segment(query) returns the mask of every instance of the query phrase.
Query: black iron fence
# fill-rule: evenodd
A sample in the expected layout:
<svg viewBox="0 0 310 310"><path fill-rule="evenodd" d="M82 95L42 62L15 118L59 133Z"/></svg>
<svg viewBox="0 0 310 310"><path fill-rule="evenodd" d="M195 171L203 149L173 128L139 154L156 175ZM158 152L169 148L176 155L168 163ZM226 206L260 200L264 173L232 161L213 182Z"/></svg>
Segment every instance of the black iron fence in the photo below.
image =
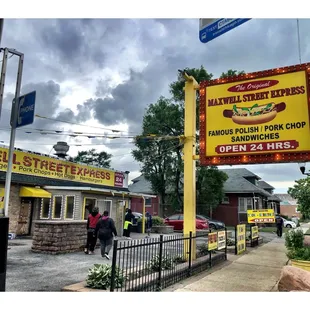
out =
<svg viewBox="0 0 310 310"><path fill-rule="evenodd" d="M111 284L110 291L159 291L192 275L208 269L219 262L223 261L227 259L227 229L214 232L197 232L195 236L191 233L187 236L180 235L168 236L160 235L160 238L147 238L138 240L124 241L115 240L113 250Z"/></svg>

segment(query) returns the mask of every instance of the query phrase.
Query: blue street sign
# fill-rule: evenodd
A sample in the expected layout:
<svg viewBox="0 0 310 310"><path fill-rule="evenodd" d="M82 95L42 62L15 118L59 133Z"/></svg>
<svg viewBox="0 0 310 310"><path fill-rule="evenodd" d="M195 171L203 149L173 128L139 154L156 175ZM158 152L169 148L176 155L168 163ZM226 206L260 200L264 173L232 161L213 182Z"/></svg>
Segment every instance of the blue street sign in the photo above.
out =
<svg viewBox="0 0 310 310"><path fill-rule="evenodd" d="M202 43L206 43L223 34L250 20L251 19L228 19L222 18L224 19L219 19L212 23L208 25L204 28L199 31L199 36L200 40Z"/></svg>
<svg viewBox="0 0 310 310"><path fill-rule="evenodd" d="M17 119L16 128L28 125L33 123L34 119L35 107L36 91L34 91L19 97L19 101L17 111Z"/></svg>

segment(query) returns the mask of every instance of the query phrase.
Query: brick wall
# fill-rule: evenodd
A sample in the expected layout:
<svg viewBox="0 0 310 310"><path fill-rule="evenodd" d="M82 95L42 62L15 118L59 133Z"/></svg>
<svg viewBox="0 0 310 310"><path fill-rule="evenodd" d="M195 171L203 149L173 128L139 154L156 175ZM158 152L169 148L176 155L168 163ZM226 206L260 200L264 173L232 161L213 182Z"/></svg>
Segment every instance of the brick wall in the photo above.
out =
<svg viewBox="0 0 310 310"><path fill-rule="evenodd" d="M296 213L297 206L295 205L286 205L284 206L280 206L280 214L283 215L290 217L297 216L295 217L301 218L301 213L297 212Z"/></svg>
<svg viewBox="0 0 310 310"><path fill-rule="evenodd" d="M10 190L10 197L8 213L9 217L9 232L13 233L18 234L18 224L20 212L21 204L21 199L19 196L20 185L12 184Z"/></svg>
<svg viewBox="0 0 310 310"><path fill-rule="evenodd" d="M33 241L31 250L37 253L56 254L60 254L80 251L83 249L86 243L87 234L86 225L86 221L61 221L42 220L34 222L34 226Z"/></svg>

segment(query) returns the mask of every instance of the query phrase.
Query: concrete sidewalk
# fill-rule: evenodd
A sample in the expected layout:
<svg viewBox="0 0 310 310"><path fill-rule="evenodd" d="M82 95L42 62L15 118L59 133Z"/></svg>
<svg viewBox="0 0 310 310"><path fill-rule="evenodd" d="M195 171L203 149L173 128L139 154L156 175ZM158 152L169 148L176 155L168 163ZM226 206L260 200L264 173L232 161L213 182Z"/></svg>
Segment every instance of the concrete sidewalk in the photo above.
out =
<svg viewBox="0 0 310 310"><path fill-rule="evenodd" d="M286 256L285 240L283 236L282 238L276 238L270 242L262 246L243 255L236 259L234 257L232 263L219 270L212 272L208 275L190 284L175 289L174 292L188 292L192 291L199 292L237 292L241 291L256 292L264 292L277 290L276 285L280 276L282 267L287 263L288 259Z"/></svg>

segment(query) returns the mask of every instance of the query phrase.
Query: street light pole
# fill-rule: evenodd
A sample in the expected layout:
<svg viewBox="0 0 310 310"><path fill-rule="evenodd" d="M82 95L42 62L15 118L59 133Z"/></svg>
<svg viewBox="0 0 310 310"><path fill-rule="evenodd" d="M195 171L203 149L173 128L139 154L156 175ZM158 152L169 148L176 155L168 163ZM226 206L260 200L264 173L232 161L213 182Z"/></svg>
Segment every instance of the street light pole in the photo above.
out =
<svg viewBox="0 0 310 310"><path fill-rule="evenodd" d="M11 118L11 130L9 151L8 158L8 164L6 174L5 188L4 195L4 218L2 215L0 218L0 291L5 291L6 281L7 257L8 243L9 221L9 213L8 213L10 193L12 171L13 165L13 158L15 139L16 130L17 122L17 116L18 110L22 76L23 64L24 58L24 54L17 51L13 49L5 48L0 50L4 51L3 55L2 66L0 80L0 108L1 110L4 93L4 89L6 73L7 61L9 53L15 55L19 56L19 61L16 85L15 98L12 105ZM0 29L2 33L3 21Z"/></svg>
<svg viewBox="0 0 310 310"><path fill-rule="evenodd" d="M12 105L11 116L11 129L9 150L8 159L8 164L7 168L5 185L4 200L4 215L8 216L9 201L11 182L12 171L13 165L13 159L15 139L16 132L17 118L19 100L21 85L23 66L24 58L24 54L12 49L4 48L4 54L3 63L1 75L1 87L0 100L3 99L4 86L5 82L6 68L6 64L8 53L19 56L19 62L17 76L15 95L15 98ZM2 101L0 101L0 104L2 104Z"/></svg>

